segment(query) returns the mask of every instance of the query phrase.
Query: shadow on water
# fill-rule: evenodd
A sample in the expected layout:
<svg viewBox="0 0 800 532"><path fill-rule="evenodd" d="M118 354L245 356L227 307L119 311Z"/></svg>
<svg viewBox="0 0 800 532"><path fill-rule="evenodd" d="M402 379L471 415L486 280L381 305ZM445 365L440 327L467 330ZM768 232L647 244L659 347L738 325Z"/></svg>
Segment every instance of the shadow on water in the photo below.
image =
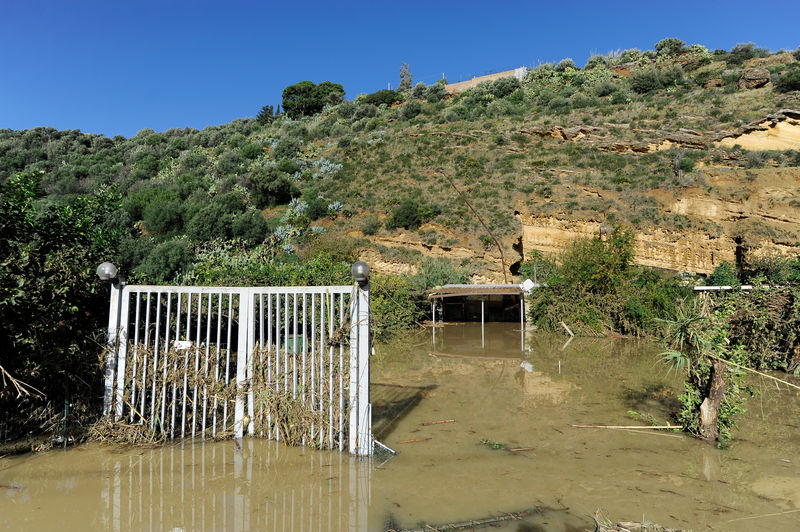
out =
<svg viewBox="0 0 800 532"><path fill-rule="evenodd" d="M371 383L370 388L372 411L373 433L376 439L381 440L387 437L398 423L431 391L435 389L436 385L420 386L408 386L393 384Z"/></svg>

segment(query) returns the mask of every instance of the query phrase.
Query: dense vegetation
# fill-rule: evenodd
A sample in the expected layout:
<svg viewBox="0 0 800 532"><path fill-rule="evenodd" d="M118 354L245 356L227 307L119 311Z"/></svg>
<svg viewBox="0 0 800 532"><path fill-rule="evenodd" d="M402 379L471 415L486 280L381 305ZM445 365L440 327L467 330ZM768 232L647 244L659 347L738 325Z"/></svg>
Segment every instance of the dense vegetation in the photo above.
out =
<svg viewBox="0 0 800 532"><path fill-rule="evenodd" d="M80 409L96 403L99 374L91 341L105 316L106 289L93 278L93 268L102 260L113 260L131 281L146 283L251 284L316 284L349 282L349 266L359 253L369 251L416 268L416 276L375 276L374 300L377 333L411 326L425 316L417 298L426 288L484 272L484 262L431 259L391 241L402 232L411 233L425 247L466 247L482 254L492 241L441 173L449 174L508 248L520 230L514 211L521 205L532 212L643 229L654 226L720 233L721 227L665 211L653 192L699 185L715 192L703 177L703 165L724 165L729 168L798 167L798 150L760 152L706 145L677 146L660 151L614 150L610 142L574 143L552 132L577 127L630 147L662 140L659 134L692 128L705 132L730 131L784 107L800 107L798 52L775 54L747 43L722 52L667 38L648 51L630 50L591 58L582 69L569 59L531 69L523 80L504 78L449 96L443 82L415 85L405 64L399 91L383 90L346 100L344 88L338 83L302 81L283 90L282 112L265 105L256 117L202 129L142 130L132 138L41 128L22 131L0 130L0 248L0 311L5 325L0 341L0 366L12 376ZM526 253L530 262L518 265L520 272L550 278L551 289L534 295L531 316L541 327L554 328L562 318L590 333L649 334L656 318L678 319L677 301L685 291L676 280L630 265L630 231L620 228L597 239L577 243L558 260ZM750 60L776 58L769 66L773 86L743 91L737 83ZM16 387L2 384L0 411L18 402ZM743 223L739 235L745 240L765 229ZM792 244L800 235L787 230L769 235ZM766 366L791 368L776 358L765 355ZM579 303L566 309L557 302L566 299ZM753 327L745 319L731 329ZM60 412L64 404L52 404L49 413Z"/></svg>
<svg viewBox="0 0 800 532"><path fill-rule="evenodd" d="M561 254L558 266L544 262L538 266L550 274L543 278L548 284L547 289L534 290L529 299L529 314L533 324L546 330L557 330L562 321L570 324L581 334L606 334L610 332L632 335L652 334L658 327L657 319L666 319L675 317L677 302L689 296L690 290L674 276L664 276L651 269L633 266L633 235L629 228L618 226L605 239L597 238L576 241Z"/></svg>

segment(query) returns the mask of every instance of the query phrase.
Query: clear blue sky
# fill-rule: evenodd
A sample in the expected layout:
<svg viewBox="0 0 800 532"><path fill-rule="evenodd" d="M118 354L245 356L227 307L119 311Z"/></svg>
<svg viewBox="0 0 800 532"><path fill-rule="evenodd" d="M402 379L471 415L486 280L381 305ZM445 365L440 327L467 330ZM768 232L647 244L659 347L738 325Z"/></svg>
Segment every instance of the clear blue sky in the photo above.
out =
<svg viewBox="0 0 800 532"><path fill-rule="evenodd" d="M581 66L591 54L627 48L651 49L660 38L671 37L728 50L739 42L752 42L772 50L797 48L800 43L800 1L654 2L556 1L552 2L454 1L304 1L282 2L134 0L126 1L0 0L0 128L22 129L43 126L130 137L143 127L161 131L175 127L202 127L225 123L237 118L254 116L262 105L279 103L284 86L307 79L317 83L327 80L343 84L347 98L398 84L400 62L409 63L415 81L435 82L444 73L450 82L485 73L571 57Z"/></svg>

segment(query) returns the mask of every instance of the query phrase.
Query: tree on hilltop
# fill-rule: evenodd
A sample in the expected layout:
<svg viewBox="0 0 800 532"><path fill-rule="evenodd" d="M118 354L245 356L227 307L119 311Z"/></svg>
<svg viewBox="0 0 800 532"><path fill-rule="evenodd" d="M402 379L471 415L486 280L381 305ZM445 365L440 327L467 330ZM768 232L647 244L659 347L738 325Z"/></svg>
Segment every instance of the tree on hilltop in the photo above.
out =
<svg viewBox="0 0 800 532"><path fill-rule="evenodd" d="M407 63L403 62L400 68L400 83L397 89L398 92L409 90L412 88L412 74L410 70L410 67Z"/></svg>
<svg viewBox="0 0 800 532"><path fill-rule="evenodd" d="M309 116L319 113L327 105L340 103L343 99L345 92L342 85L326 81L317 85L307 80L286 87L282 94L282 104L286 115L293 119Z"/></svg>

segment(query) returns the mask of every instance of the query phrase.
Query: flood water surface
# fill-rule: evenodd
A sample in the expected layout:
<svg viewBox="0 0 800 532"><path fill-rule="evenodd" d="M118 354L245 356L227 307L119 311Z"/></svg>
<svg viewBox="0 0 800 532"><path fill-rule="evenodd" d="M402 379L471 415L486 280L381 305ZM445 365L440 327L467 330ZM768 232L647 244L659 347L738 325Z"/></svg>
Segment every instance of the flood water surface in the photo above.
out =
<svg viewBox="0 0 800 532"><path fill-rule="evenodd" d="M366 530L409 529L487 519L513 513L522 519L495 523L501 530L593 530L597 511L612 520L652 521L675 528L727 530L800 530L800 396L759 380L752 383L763 391L748 403L749 410L729 447L723 451L675 432L578 428L571 425L643 425L667 422L682 381L656 362L657 346L649 342L617 339L575 339L565 346L565 336L528 333L523 344L518 324L488 324L483 334L479 324L438 326L434 342L429 329L377 346L372 365L371 387L376 438L399 453L391 459L358 460L339 453L292 448L257 439L172 445L154 449L119 449L94 445L42 454L0 459L0 528L19 530L59 529L64 530Z"/></svg>

